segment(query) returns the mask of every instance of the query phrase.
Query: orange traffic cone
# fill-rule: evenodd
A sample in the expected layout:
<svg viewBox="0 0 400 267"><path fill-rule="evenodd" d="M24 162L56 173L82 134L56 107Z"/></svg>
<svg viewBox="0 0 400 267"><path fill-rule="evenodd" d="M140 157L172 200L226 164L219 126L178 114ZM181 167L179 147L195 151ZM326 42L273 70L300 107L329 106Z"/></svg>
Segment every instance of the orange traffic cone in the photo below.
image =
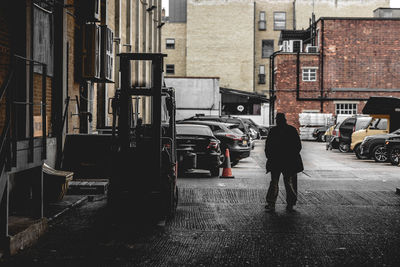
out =
<svg viewBox="0 0 400 267"><path fill-rule="evenodd" d="M220 177L221 178L234 178L233 174L232 176L231 166L229 150L230 149L226 148L225 157L225 162L222 174Z"/></svg>

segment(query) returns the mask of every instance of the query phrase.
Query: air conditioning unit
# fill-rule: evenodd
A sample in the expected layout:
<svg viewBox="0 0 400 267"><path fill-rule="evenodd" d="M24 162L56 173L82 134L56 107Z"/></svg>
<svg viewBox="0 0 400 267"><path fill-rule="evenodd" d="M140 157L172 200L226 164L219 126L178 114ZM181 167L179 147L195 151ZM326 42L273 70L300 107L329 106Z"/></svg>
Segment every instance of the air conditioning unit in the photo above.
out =
<svg viewBox="0 0 400 267"><path fill-rule="evenodd" d="M308 45L306 48L306 52L309 53L318 53L318 48L319 47L315 46Z"/></svg>
<svg viewBox="0 0 400 267"><path fill-rule="evenodd" d="M78 20L80 20L84 22L99 22L100 20L100 12L101 0L75 0L75 9L77 16Z"/></svg>
<svg viewBox="0 0 400 267"><path fill-rule="evenodd" d="M82 78L90 80L95 80L100 78L100 51L101 47L100 43L101 39L100 27L95 24L85 24L82 29Z"/></svg>
<svg viewBox="0 0 400 267"><path fill-rule="evenodd" d="M101 25L101 46L100 57L101 61L100 68L100 77L103 82L112 82L113 80L113 65L114 61L113 54L113 38L114 34L112 30L106 25Z"/></svg>

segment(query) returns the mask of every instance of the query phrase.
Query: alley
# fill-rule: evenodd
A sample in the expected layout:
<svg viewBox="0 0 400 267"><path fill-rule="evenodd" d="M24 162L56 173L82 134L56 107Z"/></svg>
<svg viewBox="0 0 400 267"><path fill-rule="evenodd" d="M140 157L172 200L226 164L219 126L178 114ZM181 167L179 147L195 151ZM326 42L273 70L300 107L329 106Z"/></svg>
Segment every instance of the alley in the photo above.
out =
<svg viewBox="0 0 400 267"><path fill-rule="evenodd" d="M229 266L290 265L301 266L360 265L397 266L400 262L400 196L395 194L395 188L400 185L399 167L376 163L370 160L360 161L351 153L345 154L335 151L326 151L323 143L303 142L302 155L306 170L299 175L299 200L294 213L286 213L284 192L282 183L276 213L271 214L264 212L264 202L269 175L265 175L264 141L258 141L250 157L242 161L233 169L234 179L227 179L200 177L188 177L179 179L179 205L176 217L164 225L153 227L134 226L128 222L124 222L123 216L109 218L105 200L100 199L86 203L52 222L49 230L36 245L1 263L12 266L208 266ZM130 212L127 206L126 213Z"/></svg>

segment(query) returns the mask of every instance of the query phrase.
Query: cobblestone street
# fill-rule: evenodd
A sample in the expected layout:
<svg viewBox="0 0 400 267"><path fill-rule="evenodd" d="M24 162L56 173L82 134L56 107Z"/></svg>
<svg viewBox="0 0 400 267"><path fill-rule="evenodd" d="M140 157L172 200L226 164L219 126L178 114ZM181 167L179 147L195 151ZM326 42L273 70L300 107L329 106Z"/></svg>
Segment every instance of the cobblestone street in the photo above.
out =
<svg viewBox="0 0 400 267"><path fill-rule="evenodd" d="M124 220L123 215L110 218L105 199L86 203L52 222L49 231L31 248L22 251L17 255L0 263L6 266L205 266L248 266L270 265L317 266L349 265L399 266L400 262L400 196L395 194L395 188L400 186L399 167L376 163L370 160L360 161L352 153L344 154L337 151L326 151L323 143L303 142L302 156L306 170L299 175L298 185L299 189L298 204L294 213L285 212L285 194L282 180L276 214L269 214L264 211L265 197L269 175L265 175L264 141L258 141L251 157L242 161L232 169L235 179L225 179L201 177L188 177L179 179L180 200L176 217L164 225L153 227L135 226Z"/></svg>

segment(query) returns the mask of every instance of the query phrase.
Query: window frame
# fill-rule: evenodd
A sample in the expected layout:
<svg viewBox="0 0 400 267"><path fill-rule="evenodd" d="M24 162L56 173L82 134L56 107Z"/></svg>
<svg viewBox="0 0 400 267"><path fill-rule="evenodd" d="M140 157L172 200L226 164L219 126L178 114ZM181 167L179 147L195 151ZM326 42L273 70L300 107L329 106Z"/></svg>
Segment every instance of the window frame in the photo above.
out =
<svg viewBox="0 0 400 267"><path fill-rule="evenodd" d="M267 30L266 17L266 12L264 11L259 11L259 16L258 29L261 31L265 31Z"/></svg>
<svg viewBox="0 0 400 267"><path fill-rule="evenodd" d="M274 50L274 40L272 39L265 39L261 40L261 58L268 58L273 54ZM272 41L272 54L271 52L268 56L264 56L263 47L264 42L267 43L267 41Z"/></svg>
<svg viewBox="0 0 400 267"><path fill-rule="evenodd" d="M265 84L266 82L266 73L265 66L264 64L260 64L259 67L258 74L259 72L258 77L258 84ZM263 72L260 71L263 70Z"/></svg>
<svg viewBox="0 0 400 267"><path fill-rule="evenodd" d="M175 72L175 65L173 64L166 64L165 70L166 74L173 74L174 76ZM168 72L168 67L171 67L172 65L172 68L173 72Z"/></svg>
<svg viewBox="0 0 400 267"><path fill-rule="evenodd" d="M296 53L298 52L302 53L303 51L303 40L297 39L293 39L295 40L290 40L292 51L292 53ZM300 43L299 48L300 51L295 51L295 47L294 46L295 42L299 42Z"/></svg>
<svg viewBox="0 0 400 267"><path fill-rule="evenodd" d="M284 11L275 11L274 14L273 18L274 24L274 31L277 31L286 30L286 12ZM276 16L277 15L279 14L284 14L285 19L277 19ZM276 22L284 22L284 27L277 27Z"/></svg>
<svg viewBox="0 0 400 267"><path fill-rule="evenodd" d="M302 70L302 81L305 82L313 82L317 81L317 69L319 68L313 67L303 67ZM312 75L311 71L315 72L314 73L314 77L312 80L311 75Z"/></svg>
<svg viewBox="0 0 400 267"><path fill-rule="evenodd" d="M265 74L263 75L267 74L265 72L265 65L264 64L260 64L259 67L259 74ZM260 71L263 70L263 72Z"/></svg>
<svg viewBox="0 0 400 267"><path fill-rule="evenodd" d="M166 48L167 49L175 49L175 43L176 45L175 38L166 38L166 44L165 42ZM168 45L172 45L167 42L171 40L172 40L173 42L172 47L168 47Z"/></svg>
<svg viewBox="0 0 400 267"><path fill-rule="evenodd" d="M32 25L33 29L33 47L32 56L34 60L46 64L47 68L47 76L53 77L54 73L54 24L54 13L52 10L48 10L37 4L32 4L33 12L33 17L34 25ZM34 65L34 72L37 73L42 74L42 65ZM47 23L47 25L41 27L40 19L43 19L44 17L47 21L42 20L41 22ZM38 50L43 50L46 52L43 54Z"/></svg>
<svg viewBox="0 0 400 267"><path fill-rule="evenodd" d="M352 102L335 102L335 114L338 115L344 114L345 115L353 115L357 114L358 107L358 103ZM342 112L337 112L340 110ZM341 105L341 107L338 106Z"/></svg>

